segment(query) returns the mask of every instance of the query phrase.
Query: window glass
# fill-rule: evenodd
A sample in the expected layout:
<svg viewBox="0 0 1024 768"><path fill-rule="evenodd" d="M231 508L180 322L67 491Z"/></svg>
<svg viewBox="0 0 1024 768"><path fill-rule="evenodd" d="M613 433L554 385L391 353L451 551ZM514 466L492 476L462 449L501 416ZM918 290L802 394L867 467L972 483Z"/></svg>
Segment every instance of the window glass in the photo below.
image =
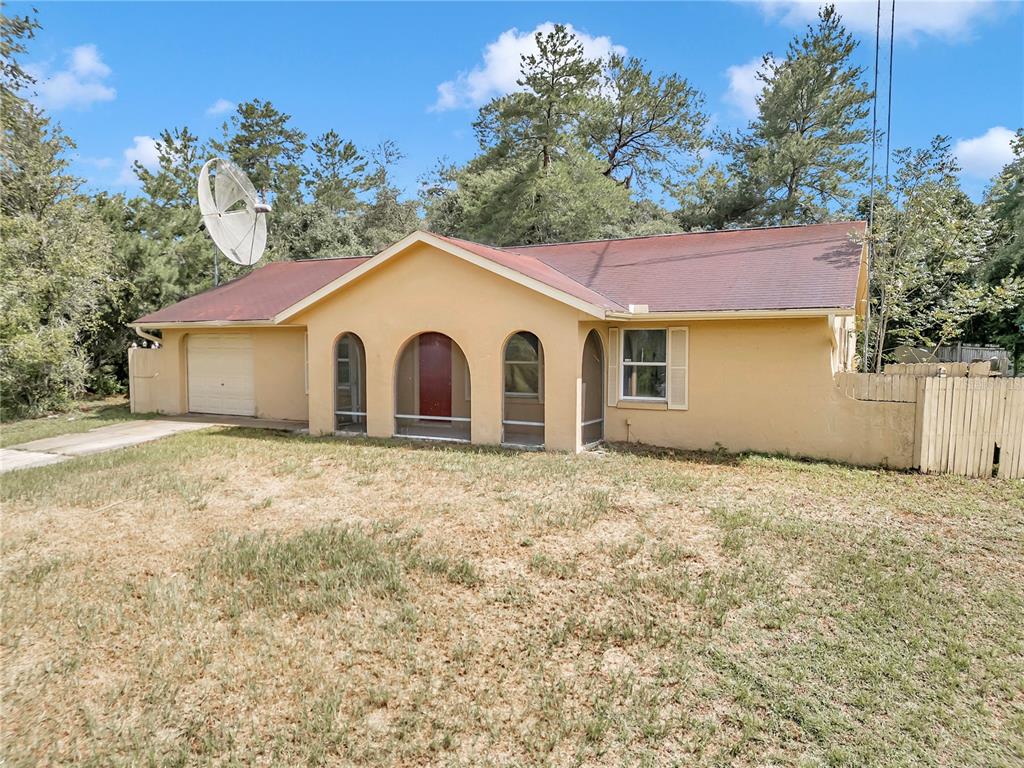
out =
<svg viewBox="0 0 1024 768"><path fill-rule="evenodd" d="M539 395L539 383L540 367L535 363L506 363L504 391L509 394Z"/></svg>
<svg viewBox="0 0 1024 768"><path fill-rule="evenodd" d="M539 358L539 340L533 333L518 333L510 338L506 346L505 360L510 362L514 361L529 362L536 362Z"/></svg>
<svg viewBox="0 0 1024 768"><path fill-rule="evenodd" d="M623 363L629 363L651 362L666 363L666 330L626 330L623 335Z"/></svg>
<svg viewBox="0 0 1024 768"><path fill-rule="evenodd" d="M623 397L653 398L662 399L666 397L666 369L665 365L657 366L624 365L623 372Z"/></svg>
<svg viewBox="0 0 1024 768"><path fill-rule="evenodd" d="M662 329L646 329L642 330L624 330L623 335L622 378L622 397L629 398L665 399L666 395L666 331Z"/></svg>
<svg viewBox="0 0 1024 768"><path fill-rule="evenodd" d="M539 396L541 370L540 357L540 342L536 335L528 332L522 332L514 335L509 339L505 347L504 382L504 390L507 395L530 396Z"/></svg>

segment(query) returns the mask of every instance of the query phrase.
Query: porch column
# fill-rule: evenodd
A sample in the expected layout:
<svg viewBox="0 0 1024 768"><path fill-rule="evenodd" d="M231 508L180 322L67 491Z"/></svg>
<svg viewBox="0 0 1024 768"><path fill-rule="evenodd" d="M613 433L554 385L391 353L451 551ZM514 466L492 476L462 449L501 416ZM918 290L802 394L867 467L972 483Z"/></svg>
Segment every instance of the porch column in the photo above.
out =
<svg viewBox="0 0 1024 768"><path fill-rule="evenodd" d="M472 444L493 445L500 445L502 434L502 420L504 397L503 367L501 357L502 338L483 337L470 344L470 339L466 339L463 351L469 363L471 379L471 440Z"/></svg>
<svg viewBox="0 0 1024 768"><path fill-rule="evenodd" d="M364 343L366 362L366 384L367 436L372 437L384 438L393 436L395 423L394 416L395 399L394 384L399 357L402 352L401 336L393 333L388 334L367 330L368 338L364 338Z"/></svg>
<svg viewBox="0 0 1024 768"><path fill-rule="evenodd" d="M581 352L578 324L572 323L540 338L544 348L545 449L552 450L577 452L581 447L580 424Z"/></svg>
<svg viewBox="0 0 1024 768"><path fill-rule="evenodd" d="M307 363L308 411L309 431L311 435L333 434L334 428L334 337L314 325L307 327Z"/></svg>

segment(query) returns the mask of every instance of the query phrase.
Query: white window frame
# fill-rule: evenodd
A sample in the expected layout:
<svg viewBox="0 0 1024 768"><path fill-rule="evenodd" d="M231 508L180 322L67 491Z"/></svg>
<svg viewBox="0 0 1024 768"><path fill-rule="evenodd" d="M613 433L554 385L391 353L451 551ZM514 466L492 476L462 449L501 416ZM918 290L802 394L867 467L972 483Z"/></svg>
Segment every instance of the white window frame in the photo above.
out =
<svg viewBox="0 0 1024 768"><path fill-rule="evenodd" d="M669 336L667 327L658 327L656 328L623 328L619 342L619 367L617 384L621 401L637 402L668 403L668 389L670 385L669 376ZM626 334L634 331L660 331L664 334L665 344L665 354L666 360L662 362L634 362L625 360L625 344ZM626 395L623 386L626 366L662 367L665 371L665 396L661 397L639 396Z"/></svg>

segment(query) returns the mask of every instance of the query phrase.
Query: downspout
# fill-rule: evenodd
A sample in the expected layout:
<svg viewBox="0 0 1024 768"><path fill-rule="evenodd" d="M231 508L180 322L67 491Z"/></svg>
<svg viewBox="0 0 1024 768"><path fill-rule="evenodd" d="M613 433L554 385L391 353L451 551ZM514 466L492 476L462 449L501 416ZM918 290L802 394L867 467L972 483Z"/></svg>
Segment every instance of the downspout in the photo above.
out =
<svg viewBox="0 0 1024 768"><path fill-rule="evenodd" d="M134 331L138 336L155 344L158 346L162 346L162 340L148 333L137 326L132 326Z"/></svg>

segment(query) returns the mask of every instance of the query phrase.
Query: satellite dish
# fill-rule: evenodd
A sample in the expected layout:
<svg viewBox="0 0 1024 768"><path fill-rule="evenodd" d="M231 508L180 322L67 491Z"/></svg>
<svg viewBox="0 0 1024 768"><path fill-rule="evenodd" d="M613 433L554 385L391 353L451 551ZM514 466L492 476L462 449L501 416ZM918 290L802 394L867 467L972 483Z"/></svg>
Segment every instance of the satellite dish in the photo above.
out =
<svg viewBox="0 0 1024 768"><path fill-rule="evenodd" d="M198 199L203 222L210 236L221 252L230 260L241 265L249 266L257 262L264 252L267 236L267 225L265 216L271 209L270 205L260 200L254 186L244 172L233 162L220 158L213 158L205 163L199 174ZM211 186L211 171L214 177Z"/></svg>

